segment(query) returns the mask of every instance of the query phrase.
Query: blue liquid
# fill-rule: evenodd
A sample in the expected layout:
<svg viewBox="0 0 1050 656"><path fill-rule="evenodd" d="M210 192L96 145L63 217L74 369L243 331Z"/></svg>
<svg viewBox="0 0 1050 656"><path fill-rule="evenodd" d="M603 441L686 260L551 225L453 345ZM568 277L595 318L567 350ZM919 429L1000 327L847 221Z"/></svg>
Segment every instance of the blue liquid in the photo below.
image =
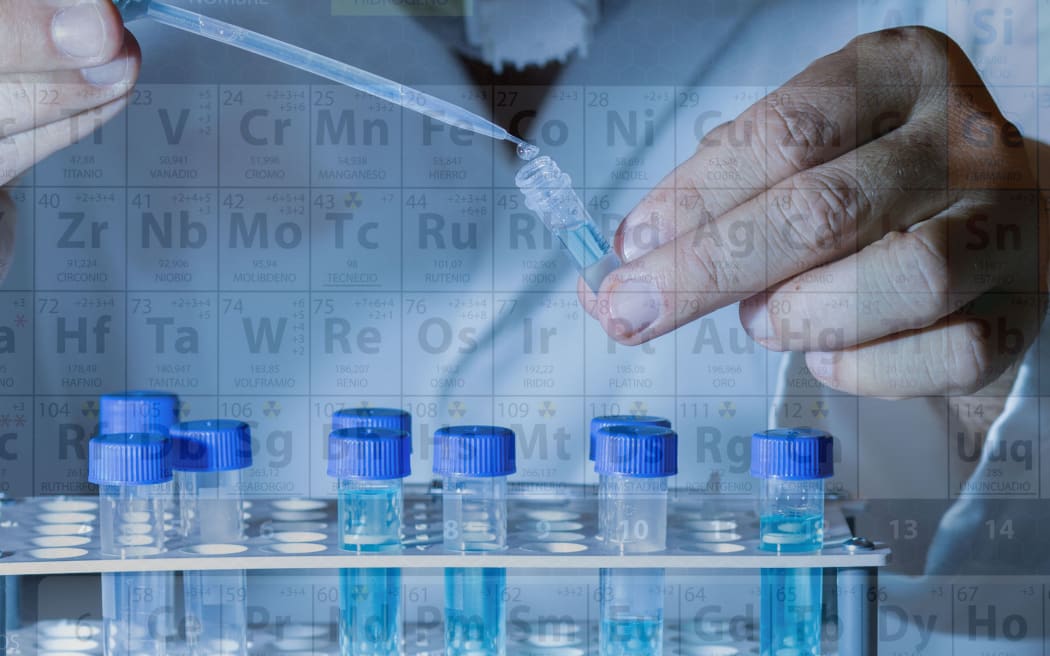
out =
<svg viewBox="0 0 1050 656"><path fill-rule="evenodd" d="M557 235L569 256L573 259L579 271L592 290L598 290L602 280L612 271L620 266L620 260L612 250L608 242L591 221L587 221L570 228L557 231Z"/></svg>
<svg viewBox="0 0 1050 656"><path fill-rule="evenodd" d="M761 597L760 652L761 656L820 656L822 585L822 570L807 568L794 569L763 569L761 573Z"/></svg>
<svg viewBox="0 0 1050 656"><path fill-rule="evenodd" d="M779 553L805 553L819 551L823 545L823 514L807 515L785 513L762 516L760 522L761 549L769 551L775 551Z"/></svg>
<svg viewBox="0 0 1050 656"><path fill-rule="evenodd" d="M244 570L227 570L223 571L189 571L184 573L184 580L186 612L186 636L192 653L201 656L212 654L237 655L247 654L246 576Z"/></svg>
<svg viewBox="0 0 1050 656"><path fill-rule="evenodd" d="M600 632L600 656L652 656L662 654L662 633L663 623L661 619L646 618L620 618L602 621Z"/></svg>
<svg viewBox="0 0 1050 656"><path fill-rule="evenodd" d="M402 499L402 493L400 485L391 488L359 489L340 492L339 500L340 532L343 550L363 552L380 551L400 546Z"/></svg>
<svg viewBox="0 0 1050 656"><path fill-rule="evenodd" d="M174 624L171 620L175 610L168 605L172 581L172 572L102 573L103 633L106 654L110 656L122 656L136 654L155 654L163 656L166 652L168 627Z"/></svg>
<svg viewBox="0 0 1050 656"><path fill-rule="evenodd" d="M445 570L445 597L446 603L445 626L445 656L502 656L505 652L505 604L506 574L504 569L457 568Z"/></svg>
<svg viewBox="0 0 1050 656"><path fill-rule="evenodd" d="M342 569L340 573L340 594L341 604L340 643L341 653L345 656L396 656L400 653L401 637L400 625L401 574L399 569Z"/></svg>

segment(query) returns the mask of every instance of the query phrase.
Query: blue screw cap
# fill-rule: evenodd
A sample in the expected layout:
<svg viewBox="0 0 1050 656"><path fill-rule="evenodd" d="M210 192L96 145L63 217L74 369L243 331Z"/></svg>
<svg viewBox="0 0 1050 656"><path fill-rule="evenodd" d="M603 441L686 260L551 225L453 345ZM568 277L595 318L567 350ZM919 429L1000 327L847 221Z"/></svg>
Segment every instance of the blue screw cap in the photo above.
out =
<svg viewBox="0 0 1050 656"><path fill-rule="evenodd" d="M358 428L362 427L381 428L404 432L408 435L409 457L412 452L412 418L409 412L398 409L386 408L344 408L334 413L332 419L332 431L339 430L346 428Z"/></svg>
<svg viewBox="0 0 1050 656"><path fill-rule="evenodd" d="M243 422L231 420L201 420L181 423L172 426L169 433L173 448L173 469L177 471L208 472L215 472L237 470L250 467L252 463L251 436L249 426Z"/></svg>
<svg viewBox="0 0 1050 656"><path fill-rule="evenodd" d="M178 421L179 401L174 394L150 391L125 391L101 396L99 407L99 434L154 433L167 434L170 427Z"/></svg>
<svg viewBox="0 0 1050 656"><path fill-rule="evenodd" d="M601 429L612 426L627 425L645 425L671 428L671 423L668 419L658 416L636 415L607 415L593 418L590 423L589 448L588 460L595 461L597 434Z"/></svg>
<svg viewBox="0 0 1050 656"><path fill-rule="evenodd" d="M758 478L773 478L789 480L811 480L828 478L833 475L833 437L822 430L807 428L778 428L753 434L751 444L751 475Z"/></svg>
<svg viewBox="0 0 1050 656"><path fill-rule="evenodd" d="M410 460L408 456L410 440L407 432L384 428L366 427L336 429L329 435L328 462L327 471L328 475L338 479L352 479L385 480L401 478L410 475Z"/></svg>
<svg viewBox="0 0 1050 656"><path fill-rule="evenodd" d="M434 458L433 473L440 475L448 475L455 474L476 477L493 477L510 475L516 471L515 434L511 429L494 426L459 426L442 428L434 433Z"/></svg>
<svg viewBox="0 0 1050 656"><path fill-rule="evenodd" d="M161 434L135 433L101 435L90 440L88 459L88 481L98 485L123 485L134 486L166 483L172 479L171 456L171 444L169 438Z"/></svg>
<svg viewBox="0 0 1050 656"><path fill-rule="evenodd" d="M596 437L595 469L598 474L618 474L631 477L648 478L671 476L677 474L677 434L668 427L642 425L632 426L615 425L601 429Z"/></svg>

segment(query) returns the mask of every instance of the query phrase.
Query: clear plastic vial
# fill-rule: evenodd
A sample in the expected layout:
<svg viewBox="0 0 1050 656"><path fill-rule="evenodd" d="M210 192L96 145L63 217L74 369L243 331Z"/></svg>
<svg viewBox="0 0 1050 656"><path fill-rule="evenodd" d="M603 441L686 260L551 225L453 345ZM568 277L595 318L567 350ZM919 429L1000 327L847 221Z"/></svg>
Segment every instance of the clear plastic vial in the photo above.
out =
<svg viewBox="0 0 1050 656"><path fill-rule="evenodd" d="M802 553L819 551L823 544L824 508L824 480L833 474L833 438L825 432L807 428L767 430L752 436L751 474L759 480L760 548L779 553ZM808 568L764 568L761 573L760 651L763 656L791 653L801 656L818 656L820 652L822 605L822 570Z"/></svg>
<svg viewBox="0 0 1050 656"><path fill-rule="evenodd" d="M599 429L595 437L595 467L600 476L599 491L599 522L605 526L604 546L621 554L657 552L666 549L668 477L677 474L677 434L668 427L657 425L610 425ZM600 574L600 608L599 651L602 656L658 655L662 653L664 571L660 569L601 569Z"/></svg>
<svg viewBox="0 0 1050 656"><path fill-rule="evenodd" d="M542 156L533 159L523 166L516 175L515 182L525 198L526 207L535 213L547 228L561 241L566 252L573 261L580 274L591 289L597 291L606 276L620 266L621 262L589 214L585 206L573 188L570 176L563 172L550 157Z"/></svg>
<svg viewBox="0 0 1050 656"><path fill-rule="evenodd" d="M588 459L593 462L595 458L595 452L598 433L605 428L613 426L622 426L645 425L671 428L671 422L663 417L642 415L606 415L592 418L590 423ZM597 533L595 537L599 541L603 541L605 536L605 527L603 522L604 516L599 514L597 525Z"/></svg>
<svg viewBox="0 0 1050 656"><path fill-rule="evenodd" d="M237 544L244 540L243 504L241 480L242 470L252 465L250 427L245 423L228 420L205 420L177 424L169 430L173 448L174 481L179 497L179 533L187 543L205 549L210 545ZM190 652L195 655L224 654L244 656L247 652L247 621L246 576L244 570L217 570L213 571L186 571L183 576L185 608L185 634Z"/></svg>
<svg viewBox="0 0 1050 656"><path fill-rule="evenodd" d="M339 543L344 550L358 552L381 552L400 548L403 505L402 479L410 474L410 437L405 431L382 428L359 427L334 430L329 437L328 475L338 479ZM401 652L400 592L401 580L400 570L384 568L348 568L340 571L340 645L343 656L395 656Z"/></svg>
<svg viewBox="0 0 1050 656"><path fill-rule="evenodd" d="M669 428L656 425L613 425L600 429L596 434L595 469L599 476L599 524L604 527L603 541L608 549L622 553L642 553L660 551L666 548L668 478L677 473L677 434Z"/></svg>
<svg viewBox="0 0 1050 656"><path fill-rule="evenodd" d="M162 515L166 500L170 496L172 475L169 439L161 434L139 434L100 435L89 442L89 481L99 486L100 516L99 523L101 551L103 555L128 559L157 555L165 549L165 533ZM147 571L148 564L143 563L145 571L135 572L107 573L102 575L103 627L104 653L108 656L126 656L134 654L165 654L173 610L170 605L172 581L171 572Z"/></svg>
<svg viewBox="0 0 1050 656"><path fill-rule="evenodd" d="M467 553L500 550L507 547L507 477L516 471L515 434L507 428L488 426L466 426L439 429L434 436L434 473L442 477L444 543L447 550ZM445 652L447 656L502 656L506 650L505 624L506 614L504 594L506 587L505 569L472 567L445 569Z"/></svg>

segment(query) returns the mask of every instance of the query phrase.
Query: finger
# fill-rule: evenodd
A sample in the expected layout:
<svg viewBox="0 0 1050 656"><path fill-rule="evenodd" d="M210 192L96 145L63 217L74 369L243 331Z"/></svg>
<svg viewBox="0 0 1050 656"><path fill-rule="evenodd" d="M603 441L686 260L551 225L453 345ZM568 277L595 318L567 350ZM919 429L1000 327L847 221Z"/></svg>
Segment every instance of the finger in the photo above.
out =
<svg viewBox="0 0 1050 656"><path fill-rule="evenodd" d="M121 54L104 65L73 71L61 71L33 74L13 74L0 79L0 107L4 118L0 119L0 136L6 136L58 121L126 95L137 78L140 66L140 52L137 42L129 34Z"/></svg>
<svg viewBox="0 0 1050 656"><path fill-rule="evenodd" d="M927 327L988 291L996 288L1032 293L1038 290L1035 277L1038 244L1039 218L1035 194L989 194L988 205L996 210L990 216L968 201L904 232L891 232L857 254L790 278L766 292L740 302L740 322L749 335L768 349L779 351L834 351L904 331Z"/></svg>
<svg viewBox="0 0 1050 656"><path fill-rule="evenodd" d="M854 395L890 398L905 398L929 395L964 395L978 391L997 378L1024 353L1036 337L1046 310L1044 297L1037 294L987 294L965 309L921 330L911 331L837 352L812 352L806 354L807 366L816 379L830 387Z"/></svg>
<svg viewBox="0 0 1050 656"><path fill-rule="evenodd" d="M98 107L88 110L77 115L13 135L0 142L0 186L5 185L39 161L91 134L97 126L98 121L107 122L120 113L127 105L128 94Z"/></svg>
<svg viewBox="0 0 1050 656"><path fill-rule="evenodd" d="M124 37L124 28L115 5L108 0L57 0L46 2L38 0L6 0L0 3L0 73L19 72L34 72L83 68L104 64L119 55Z"/></svg>
<svg viewBox="0 0 1050 656"><path fill-rule="evenodd" d="M609 309L601 319L612 336L627 344L638 344L731 303L761 292L780 281L851 254L882 237L887 231L905 228L945 209L950 198L946 192L906 193L898 182L899 152L909 152L926 162L935 161L916 151L916 142L933 143L930 126L914 123L827 163L796 175L711 222L621 267L604 280L598 304ZM913 167L909 184L920 190L931 190L944 185L943 167L931 165ZM654 297L640 306L637 302L644 292ZM617 302L617 291L630 291ZM680 303L670 302L677 293Z"/></svg>
<svg viewBox="0 0 1050 656"><path fill-rule="evenodd" d="M831 160L902 125L921 108L934 102L933 94L943 88L946 38L929 30L918 28L887 31L857 38L841 50L818 60L782 87L746 110L736 120L716 128L703 138L695 155L676 169L627 215L614 238L614 246L625 260L631 261L720 215L795 174ZM898 53L909 53L919 62L934 62L925 70L899 60Z"/></svg>

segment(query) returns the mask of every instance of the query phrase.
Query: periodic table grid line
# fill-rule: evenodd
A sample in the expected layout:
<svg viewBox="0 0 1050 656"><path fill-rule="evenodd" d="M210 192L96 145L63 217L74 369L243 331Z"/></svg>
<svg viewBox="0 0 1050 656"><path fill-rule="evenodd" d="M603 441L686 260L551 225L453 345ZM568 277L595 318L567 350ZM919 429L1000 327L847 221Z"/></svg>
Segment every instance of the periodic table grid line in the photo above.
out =
<svg viewBox="0 0 1050 656"><path fill-rule="evenodd" d="M508 294L546 295L574 300L576 294L570 290L524 291L502 283L496 268L499 261L493 257L488 268L489 283L478 290L465 292L446 290L436 291L412 284L402 266L396 279L400 284L396 287L387 285L376 288L325 288L314 284L294 285L294 289L232 289L225 283L204 287L162 291L158 286L142 285L129 278L125 283L110 290L80 290L38 283L39 272L34 271L29 289L23 289L24 285L3 289L10 294L22 291L33 293L34 307L42 296L61 294L66 296L115 294L123 297L125 307L124 330L127 335L132 328L127 306L135 296L153 294L170 297L178 295L212 297L212 302L221 302L223 297L264 298L270 295L304 295L307 300L307 344L315 343L318 318L309 310L319 296L390 296L397 299L409 294L444 298L481 293L487 299L494 314L499 296ZM672 411L684 400L707 399L712 400L731 398L741 402L760 402L770 409L774 390L770 388L773 356L763 357L765 373L757 386L724 394L698 388L692 394L687 384L690 366L682 357L687 339L668 344L673 357L667 360L669 373L673 374L665 391L633 390L623 397L651 403L657 400L668 402ZM588 366L582 367L582 383L574 392L533 393L522 390L513 393L498 389L500 364L494 349L488 352L490 393L459 392L449 395L433 395L439 399L453 398L467 400L488 401L488 412L492 418L497 414L497 400L511 398L540 402L553 398L566 398L568 403L585 403L587 399L600 398L592 382L600 376ZM333 395L314 386L317 360L308 356L304 361L307 388L305 392L287 390L270 392L224 389L219 381L214 395L206 394L200 396L218 399L232 397L262 401L277 397L309 403L312 399L328 397ZM124 268L130 270L137 245L133 236L133 215L130 204L132 191L148 191L157 194L199 189L207 185L166 185L132 186L130 176L133 169L129 166L122 171L128 193L121 209L125 225ZM408 209L403 201L409 190L424 192L447 190L444 186L419 186L406 181L408 139L400 138L398 169L402 178L397 186L360 187L363 191L375 193L396 189L402 196L397 215L400 219L396 232L408 243L407 224ZM71 192L84 191L86 187L59 185L49 181L45 175L33 175L28 188L32 198L24 210L27 215L44 210L36 206L37 194L67 189ZM270 191L306 190L306 205L313 201L314 194L355 189L355 185L319 186L313 176L306 176L307 187L275 185L266 188ZM222 175L217 172L213 188L215 207L211 218L223 218L222 195L231 191L259 193L257 187L223 184ZM457 187L455 191L468 192L472 189L488 192L491 202L497 193L515 191L512 187L501 186L495 174L487 178L486 186ZM577 170L582 172L578 189L586 196L606 190L601 186L586 185L592 158L583 157ZM33 404L37 399L56 400L66 393L45 388L35 378L36 370L31 384ZM949 443L944 476L945 498L951 498L959 493L953 490L953 464L952 447ZM427 397L415 386L406 386L409 381L403 374L399 379L396 395L401 400ZM307 157L312 162L316 157L314 136L318 123L314 111L307 111L308 131ZM134 158L134 148L142 147L133 141L132 122L125 117L123 126L125 158ZM131 341L124 343L124 380L136 373ZM583 329L580 338L584 362L593 348L602 349L593 342L597 335ZM223 147L221 136L214 139L216 171L222 171L229 149ZM38 241L46 232L43 221L33 221L36 227L33 232L33 253L38 256L44 244ZM863 487L859 458L853 458L851 470L852 486ZM315 245L312 240L305 248L307 268L312 270L318 261ZM230 265L221 249L216 248L214 264L219 271ZM684 109L676 103L671 103L673 120L680 127L683 123ZM33 344L34 362L43 355L46 342L42 335ZM400 338L398 350L404 373L410 372L404 361L411 353ZM216 306L214 324L216 335L222 335L224 321L220 307ZM312 469L305 472L308 489L320 486ZM581 111L580 128L586 133L589 119L595 118L588 111ZM223 369L221 357L215 359L213 375L218 382ZM34 469L30 486L36 489L45 482ZM219 104L224 85L208 86ZM860 433L863 420L861 412L855 412L852 423ZM405 134L407 118L403 112L398 112L401 135ZM1042 495L1041 474L1043 467L1040 461L1035 495ZM674 159L680 156L679 138L671 143ZM497 144L491 142L485 149L492 158L496 157ZM122 189L119 185L100 185L94 189L105 191ZM486 239L486 243L497 244L500 237L495 230ZM650 188L627 183L623 188L635 192ZM5 390L0 395L0 399L25 397ZM588 480L587 463L581 464L580 480ZM316 89L329 89L327 85L307 85L308 96ZM606 87L584 87L578 89L584 95ZM792 397L811 398L802 390L791 390ZM316 429L318 419L311 408L309 425ZM403 316L395 321L405 335L405 320ZM39 445L34 441L34 460L43 455L36 452ZM306 229L316 238L315 224ZM684 88L671 87L674 95ZM402 256L408 258L408 252L402 250ZM491 216L493 223L501 219ZM494 93L488 99L494 102Z"/></svg>

